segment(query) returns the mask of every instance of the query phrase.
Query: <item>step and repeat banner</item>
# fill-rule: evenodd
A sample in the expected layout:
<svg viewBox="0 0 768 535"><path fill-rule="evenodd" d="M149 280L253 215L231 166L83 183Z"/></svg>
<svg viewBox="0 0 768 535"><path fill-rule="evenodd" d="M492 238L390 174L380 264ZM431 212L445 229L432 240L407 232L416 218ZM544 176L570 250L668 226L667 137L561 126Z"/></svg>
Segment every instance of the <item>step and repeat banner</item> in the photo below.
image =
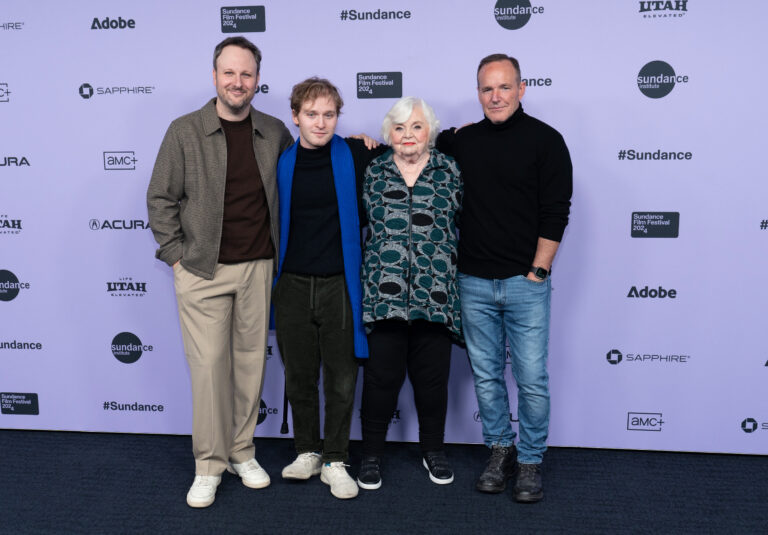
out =
<svg viewBox="0 0 768 535"><path fill-rule="evenodd" d="M383 116L398 96L415 95L427 99L445 128L483 119L474 78L479 59L500 51L518 57L527 87L523 108L562 132L575 164L572 217L554 266L549 368L553 401L549 445L709 452L768 453L768 364L764 307L768 300L768 188L764 160L768 106L763 92L768 79L762 66L768 3L752 0L729 4L699 0L650 1L482 0L370 0L215 2L209 0L34 2L4 0L0 12L0 428L184 434L191 433L191 392L178 321L171 268L154 259L155 243L148 228L145 193L161 139L172 119L199 108L213 95L212 48L225 37L244 34L263 50L260 86L253 105L284 120L293 133L288 98L292 85L312 75L327 77L340 88L345 104L337 132L378 134ZM446 439L450 442L483 442L466 352L454 348ZM283 412L283 367L272 335L257 436L279 436ZM417 441L417 424L410 386L405 385L388 436L395 440ZM517 403L512 397L509 416L516 427ZM361 437L357 416L351 436ZM111 350L130 343L136 351Z"/></svg>

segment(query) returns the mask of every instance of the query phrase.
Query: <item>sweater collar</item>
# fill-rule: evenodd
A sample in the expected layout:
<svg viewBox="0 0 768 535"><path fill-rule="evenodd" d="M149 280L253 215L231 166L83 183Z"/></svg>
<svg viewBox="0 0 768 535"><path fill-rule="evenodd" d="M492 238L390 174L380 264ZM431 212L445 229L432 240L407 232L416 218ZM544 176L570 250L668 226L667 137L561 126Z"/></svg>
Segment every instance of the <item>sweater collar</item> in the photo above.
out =
<svg viewBox="0 0 768 535"><path fill-rule="evenodd" d="M496 124L492 122L485 115L481 124L495 131L503 131L508 129L512 127L520 121L525 114L521 103L517 109L507 120L502 123Z"/></svg>

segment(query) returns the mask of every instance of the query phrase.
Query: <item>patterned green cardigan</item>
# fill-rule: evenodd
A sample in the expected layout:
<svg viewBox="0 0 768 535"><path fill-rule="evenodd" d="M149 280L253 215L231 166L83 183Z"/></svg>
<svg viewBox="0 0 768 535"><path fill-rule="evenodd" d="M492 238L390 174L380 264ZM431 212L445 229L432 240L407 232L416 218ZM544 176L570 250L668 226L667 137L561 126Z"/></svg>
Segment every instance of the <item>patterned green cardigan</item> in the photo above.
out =
<svg viewBox="0 0 768 535"><path fill-rule="evenodd" d="M459 170L453 158L432 148L429 160L412 189L407 187L393 159L393 153L389 151L373 160L367 169L362 189L364 209L368 219L368 233L364 248L362 272L363 298L363 322L367 324L384 319L416 320L421 319L444 324L457 337L461 337L460 304L456 278L457 264L457 240L455 218L460 208L463 186Z"/></svg>

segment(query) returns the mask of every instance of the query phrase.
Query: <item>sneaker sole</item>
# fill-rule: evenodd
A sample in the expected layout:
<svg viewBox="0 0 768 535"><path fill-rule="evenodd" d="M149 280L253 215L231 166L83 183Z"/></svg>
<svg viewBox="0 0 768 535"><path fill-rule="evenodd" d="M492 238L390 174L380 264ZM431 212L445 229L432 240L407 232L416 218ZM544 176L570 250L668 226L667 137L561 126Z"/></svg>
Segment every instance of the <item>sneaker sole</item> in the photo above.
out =
<svg viewBox="0 0 768 535"><path fill-rule="evenodd" d="M333 488L331 485L325 478L321 472L320 478L322 482L330 487L331 494L335 497L339 499L350 499L354 498L358 495L357 491L357 487L355 487L355 491L354 494L346 495L339 495L335 493L334 494Z"/></svg>
<svg viewBox="0 0 768 535"><path fill-rule="evenodd" d="M243 485L249 488L256 489L260 489L268 487L271 483L271 480L262 481L254 483L247 482L243 479L241 478Z"/></svg>
<svg viewBox="0 0 768 535"><path fill-rule="evenodd" d="M535 494L515 495L514 498L516 502L524 504L530 504L540 502L543 498L543 491Z"/></svg>
<svg viewBox="0 0 768 535"><path fill-rule="evenodd" d="M440 479L433 476L425 460L423 458L423 465L427 470L431 481L439 485L444 485L452 483L455 480L453 475L448 479Z"/></svg>
<svg viewBox="0 0 768 535"><path fill-rule="evenodd" d="M213 504L215 500L215 496L208 501L194 501L187 497L187 505L193 508L204 508L208 507Z"/></svg>
<svg viewBox="0 0 768 535"><path fill-rule="evenodd" d="M382 481L380 479L377 483L373 484L365 483L361 482L358 478L357 482L358 486L363 489L368 490L375 490L379 489L382 485Z"/></svg>

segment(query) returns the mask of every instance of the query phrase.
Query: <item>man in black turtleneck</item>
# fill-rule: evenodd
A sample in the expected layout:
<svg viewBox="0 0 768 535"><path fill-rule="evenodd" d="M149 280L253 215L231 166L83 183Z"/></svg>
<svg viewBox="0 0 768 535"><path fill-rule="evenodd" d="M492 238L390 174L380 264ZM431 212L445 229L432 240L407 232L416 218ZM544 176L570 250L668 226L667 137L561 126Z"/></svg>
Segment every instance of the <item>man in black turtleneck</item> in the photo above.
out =
<svg viewBox="0 0 768 535"><path fill-rule="evenodd" d="M526 114L519 103L525 91L518 60L504 54L493 54L481 60L478 69L478 96L485 115L483 121L455 130L445 131L437 138L437 148L458 160L464 181L464 197L459 242L458 270L463 329L473 373L485 444L491 449L490 459L475 487L482 492L501 493L517 468L514 496L518 502L538 502L543 496L540 467L546 446L549 420L549 395L547 365L551 289L549 273L568 220L572 183L572 166L568 150L561 135L548 125ZM505 338L509 341L511 367L518 389L519 441L517 455L509 415L509 401L504 373L506 361Z"/></svg>

